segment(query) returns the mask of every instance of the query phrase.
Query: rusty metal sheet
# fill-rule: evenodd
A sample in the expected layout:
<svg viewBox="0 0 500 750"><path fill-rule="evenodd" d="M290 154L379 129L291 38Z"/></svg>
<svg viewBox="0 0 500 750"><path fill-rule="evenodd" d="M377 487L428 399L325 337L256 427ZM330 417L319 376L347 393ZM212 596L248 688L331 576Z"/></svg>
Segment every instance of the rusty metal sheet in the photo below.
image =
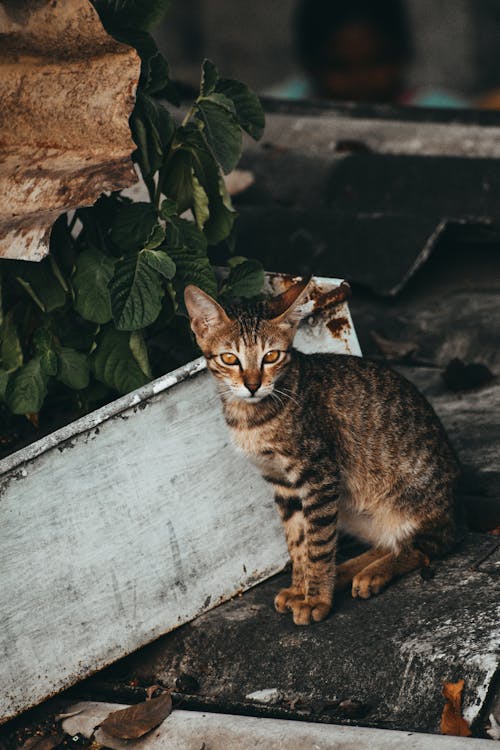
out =
<svg viewBox="0 0 500 750"><path fill-rule="evenodd" d="M61 213L79 206L92 204L103 191L122 189L137 180L130 156L134 146L127 121L133 108L140 69L140 60L135 50L112 39L104 30L97 14L88 0L77 0L28 2L4 0L0 4L0 202L0 257L38 260L47 254L51 225Z"/></svg>

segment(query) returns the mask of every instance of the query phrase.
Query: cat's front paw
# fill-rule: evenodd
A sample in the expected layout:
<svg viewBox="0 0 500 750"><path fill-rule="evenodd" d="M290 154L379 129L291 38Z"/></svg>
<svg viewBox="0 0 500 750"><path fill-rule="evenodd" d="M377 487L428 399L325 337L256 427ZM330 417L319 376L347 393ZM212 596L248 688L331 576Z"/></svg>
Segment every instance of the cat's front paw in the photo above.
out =
<svg viewBox="0 0 500 750"><path fill-rule="evenodd" d="M281 589L275 597L274 601L275 609L280 613L284 613L292 609L292 605L298 601L304 601L304 591L297 587L292 586L292 587Z"/></svg>
<svg viewBox="0 0 500 750"><path fill-rule="evenodd" d="M321 599L319 596L306 599L304 595L287 596L285 607L284 609L279 609L277 599L285 591L290 591L290 589L282 589L274 601L276 608L279 612L284 612L288 609L292 610L293 620L296 625L310 625L311 621L318 622L326 618L332 607L332 602L325 599ZM282 600L278 603L281 604Z"/></svg>
<svg viewBox="0 0 500 750"><path fill-rule="evenodd" d="M328 615L331 609L332 602L318 597L311 597L311 598L293 601L290 607L293 615L293 620L296 625L308 625L313 621L318 622L324 620Z"/></svg>

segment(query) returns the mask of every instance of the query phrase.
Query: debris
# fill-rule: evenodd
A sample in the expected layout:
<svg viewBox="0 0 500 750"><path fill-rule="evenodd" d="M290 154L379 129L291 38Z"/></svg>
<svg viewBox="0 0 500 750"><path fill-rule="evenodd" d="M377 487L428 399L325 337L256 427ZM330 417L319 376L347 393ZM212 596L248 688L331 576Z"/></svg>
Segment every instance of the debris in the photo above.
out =
<svg viewBox="0 0 500 750"><path fill-rule="evenodd" d="M113 737L121 739L136 739L141 737L164 721L172 711L172 700L169 691L150 700L110 713L101 725L101 729Z"/></svg>
<svg viewBox="0 0 500 750"><path fill-rule="evenodd" d="M407 341L396 341L387 338L376 331L372 330L370 334L381 353L389 360L394 360L403 359L415 353L418 349L418 344Z"/></svg>
<svg viewBox="0 0 500 750"><path fill-rule="evenodd" d="M468 737L472 734L468 723L462 716L461 708L462 700L462 694L464 686L464 680L462 679L455 683L447 682L443 682L443 689L442 693L446 701L443 710L441 718L440 729L441 733L446 735L461 736Z"/></svg>
<svg viewBox="0 0 500 750"><path fill-rule="evenodd" d="M246 699L256 702L270 705L278 703L282 697L281 692L276 688L269 688L265 689L259 690L246 695Z"/></svg>
<svg viewBox="0 0 500 750"><path fill-rule="evenodd" d="M487 366L481 363L472 363L466 364L458 358L454 358L448 364L445 370L442 374L442 378L446 387L452 391L468 390L480 387L494 379L494 375Z"/></svg>

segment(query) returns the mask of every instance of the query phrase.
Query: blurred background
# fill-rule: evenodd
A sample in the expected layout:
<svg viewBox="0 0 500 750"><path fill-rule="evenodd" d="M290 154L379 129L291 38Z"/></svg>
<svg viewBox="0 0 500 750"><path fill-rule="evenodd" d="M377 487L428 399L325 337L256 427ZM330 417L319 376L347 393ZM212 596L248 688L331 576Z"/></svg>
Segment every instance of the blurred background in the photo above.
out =
<svg viewBox="0 0 500 750"><path fill-rule="evenodd" d="M324 0L281 0L271 3L266 0L254 0L250 3L227 0L184 0L173 3L163 25L156 33L157 42L169 61L173 78L187 85L186 96L199 85L200 60L205 56L215 61L222 75L242 80L259 93L285 98L327 98L333 100L372 101L414 105L496 108L500 105L500 0Z"/></svg>

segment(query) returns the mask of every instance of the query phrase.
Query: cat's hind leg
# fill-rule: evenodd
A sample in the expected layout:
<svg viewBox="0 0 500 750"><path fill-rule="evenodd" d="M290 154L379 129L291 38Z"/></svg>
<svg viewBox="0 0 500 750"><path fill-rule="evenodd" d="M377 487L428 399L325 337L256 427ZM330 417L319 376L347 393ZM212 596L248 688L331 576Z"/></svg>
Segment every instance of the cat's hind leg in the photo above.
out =
<svg viewBox="0 0 500 750"><path fill-rule="evenodd" d="M352 581L352 597L366 599L381 592L390 581L396 577L414 570L428 563L428 557L420 550L410 548L398 553L390 552L372 562L355 575Z"/></svg>
<svg viewBox="0 0 500 750"><path fill-rule="evenodd" d="M378 559L387 555L387 550L382 550L373 548L365 552L338 565L336 569L335 584L335 591L339 591L344 590L350 586L354 577L370 564Z"/></svg>

